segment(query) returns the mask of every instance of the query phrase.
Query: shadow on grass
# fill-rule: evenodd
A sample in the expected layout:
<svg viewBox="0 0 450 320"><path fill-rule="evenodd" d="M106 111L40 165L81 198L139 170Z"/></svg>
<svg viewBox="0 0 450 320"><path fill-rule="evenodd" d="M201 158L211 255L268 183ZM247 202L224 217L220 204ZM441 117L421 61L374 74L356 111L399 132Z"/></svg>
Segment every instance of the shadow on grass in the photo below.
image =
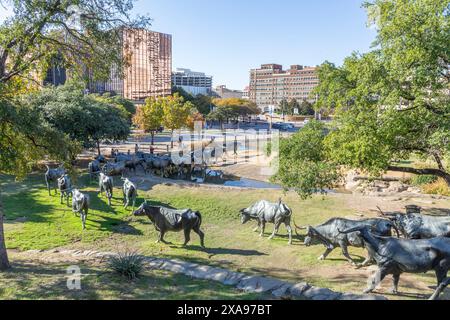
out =
<svg viewBox="0 0 450 320"><path fill-rule="evenodd" d="M86 192L89 196L91 200L92 208L95 211L88 215L88 220L87 225L89 226L89 222L99 223L99 231L110 231L115 233L133 235L143 235L143 232L135 228L129 224L129 222L124 220L125 213L118 212L114 206L109 206L105 196L101 197L101 195L96 191L89 191L91 192ZM117 218L109 216L114 214ZM117 198L113 198L112 201L117 200ZM105 213L109 215L105 215Z"/></svg>
<svg viewBox="0 0 450 320"><path fill-rule="evenodd" d="M235 249L229 248L207 248L209 247L203 248L202 247L195 245L188 245L185 249L196 251L201 251L206 253L210 255L211 258L211 256L220 255L229 255L250 256L267 256L267 254L256 250ZM175 248L175 245L170 247Z"/></svg>
<svg viewBox="0 0 450 320"><path fill-rule="evenodd" d="M232 287L209 281L195 279L182 275L156 270L145 270L137 279L130 281L107 270L102 266L95 267L85 264L78 264L81 269L81 290L68 290L67 285L67 276L66 269L69 263L28 263L21 261L14 261L12 270L0 274L0 284L8 283L8 291L0 285L0 299L12 299L16 300L29 299L69 299L80 300L119 299L143 299L147 300L162 299L168 300L175 299L197 300L214 299L257 299L262 295L241 292L236 290Z"/></svg>
<svg viewBox="0 0 450 320"><path fill-rule="evenodd" d="M45 216L57 207L52 204L46 204L39 202L38 197L32 192L25 193L24 191L20 193L14 194L4 197L3 198L4 207L6 218L6 220L13 222L17 219L21 219L25 218L27 222L28 221L39 223L47 223L53 220ZM23 222L22 220L17 222Z"/></svg>

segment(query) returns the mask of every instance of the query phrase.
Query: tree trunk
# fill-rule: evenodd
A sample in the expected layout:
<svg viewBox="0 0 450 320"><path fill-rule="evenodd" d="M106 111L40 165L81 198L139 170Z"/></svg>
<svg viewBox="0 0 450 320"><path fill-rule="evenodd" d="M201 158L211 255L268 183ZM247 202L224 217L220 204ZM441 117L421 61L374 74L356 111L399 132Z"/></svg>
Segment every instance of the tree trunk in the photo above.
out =
<svg viewBox="0 0 450 320"><path fill-rule="evenodd" d="M174 130L172 128L171 133L172 133L171 136L171 148L172 150L174 145L173 138Z"/></svg>
<svg viewBox="0 0 450 320"><path fill-rule="evenodd" d="M152 130L151 135L151 144L153 147L154 143L155 131L154 133Z"/></svg>
<svg viewBox="0 0 450 320"><path fill-rule="evenodd" d="M430 175L437 176L443 178L446 182L449 187L450 185L450 174L442 170L438 169L430 169L432 168L424 169L419 169L407 167L403 167L389 166L387 170L394 171L408 173L410 173L418 175Z"/></svg>
<svg viewBox="0 0 450 320"><path fill-rule="evenodd" d="M97 149L99 157L101 154L100 146L100 142L98 139L96 143L97 145Z"/></svg>
<svg viewBox="0 0 450 320"><path fill-rule="evenodd" d="M1 197L1 189L0 192L0 271L5 270L10 268L10 264L8 258L5 242L3 226L3 218L4 216L3 205Z"/></svg>

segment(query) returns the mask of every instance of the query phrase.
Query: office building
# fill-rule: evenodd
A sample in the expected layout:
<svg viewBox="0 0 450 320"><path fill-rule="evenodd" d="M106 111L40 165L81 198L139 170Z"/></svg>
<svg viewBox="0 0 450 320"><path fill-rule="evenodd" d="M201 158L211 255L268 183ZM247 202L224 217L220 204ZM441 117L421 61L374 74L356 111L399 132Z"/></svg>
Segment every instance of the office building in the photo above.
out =
<svg viewBox="0 0 450 320"><path fill-rule="evenodd" d="M293 65L287 70L283 70L282 65L276 64L264 64L260 68L251 70L250 73L249 99L257 104L265 112L276 109L283 99L290 100L294 98L300 102L303 100L307 100L311 102L315 100L311 95L312 90L318 85L319 81L316 67L309 67L298 65Z"/></svg>
<svg viewBox="0 0 450 320"><path fill-rule="evenodd" d="M177 68L176 72L172 72L172 86L182 88L187 92L194 96L201 94L202 95L211 95L212 91L212 76L209 76L204 73L200 72L195 72L189 69Z"/></svg>
<svg viewBox="0 0 450 320"><path fill-rule="evenodd" d="M128 59L123 71L123 79L117 69L112 68L110 79L105 82L94 82L90 83L89 88L90 92L95 92L100 93L109 92L121 95L130 100L141 103L148 97L166 96L171 94L172 47L172 36L170 35L151 31L144 29L124 29L122 32L122 54Z"/></svg>

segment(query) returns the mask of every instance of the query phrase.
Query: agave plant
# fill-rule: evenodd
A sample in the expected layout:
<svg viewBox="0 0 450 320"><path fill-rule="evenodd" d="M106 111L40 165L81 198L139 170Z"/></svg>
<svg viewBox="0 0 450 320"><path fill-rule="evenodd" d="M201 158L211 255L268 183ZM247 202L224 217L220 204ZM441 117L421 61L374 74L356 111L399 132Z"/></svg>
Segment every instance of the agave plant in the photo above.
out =
<svg viewBox="0 0 450 320"><path fill-rule="evenodd" d="M106 265L107 269L112 271L131 280L137 279L144 267L144 257L140 255L136 252L130 252L126 251L128 252L119 253L115 255L109 257Z"/></svg>

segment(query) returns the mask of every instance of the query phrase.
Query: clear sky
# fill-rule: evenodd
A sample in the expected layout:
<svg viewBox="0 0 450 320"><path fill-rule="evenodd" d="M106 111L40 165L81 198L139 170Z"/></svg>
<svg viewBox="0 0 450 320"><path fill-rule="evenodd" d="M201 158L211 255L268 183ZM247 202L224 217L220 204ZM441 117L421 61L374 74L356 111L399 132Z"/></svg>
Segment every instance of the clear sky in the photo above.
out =
<svg viewBox="0 0 450 320"><path fill-rule="evenodd" d="M376 33L367 27L366 11L361 7L362 0L139 0L136 6L136 12L147 13L153 18L152 30L173 34L173 68L182 67L204 72L213 76L214 85L224 84L233 89L243 89L249 83L249 70L265 63L278 63L285 67L294 64L317 66L326 60L339 64L354 51L367 52L370 48Z"/></svg>
<svg viewBox="0 0 450 320"><path fill-rule="evenodd" d="M203 72L214 76L214 85L226 84L229 88L242 90L249 83L249 70L265 63L277 63L287 67L292 64L317 65L326 60L339 64L354 51L368 52L376 34L366 26L366 12L361 7L362 0L138 0L135 6L135 13L148 14L153 18L152 30L173 34L173 68L181 67ZM0 5L0 22L5 13Z"/></svg>

